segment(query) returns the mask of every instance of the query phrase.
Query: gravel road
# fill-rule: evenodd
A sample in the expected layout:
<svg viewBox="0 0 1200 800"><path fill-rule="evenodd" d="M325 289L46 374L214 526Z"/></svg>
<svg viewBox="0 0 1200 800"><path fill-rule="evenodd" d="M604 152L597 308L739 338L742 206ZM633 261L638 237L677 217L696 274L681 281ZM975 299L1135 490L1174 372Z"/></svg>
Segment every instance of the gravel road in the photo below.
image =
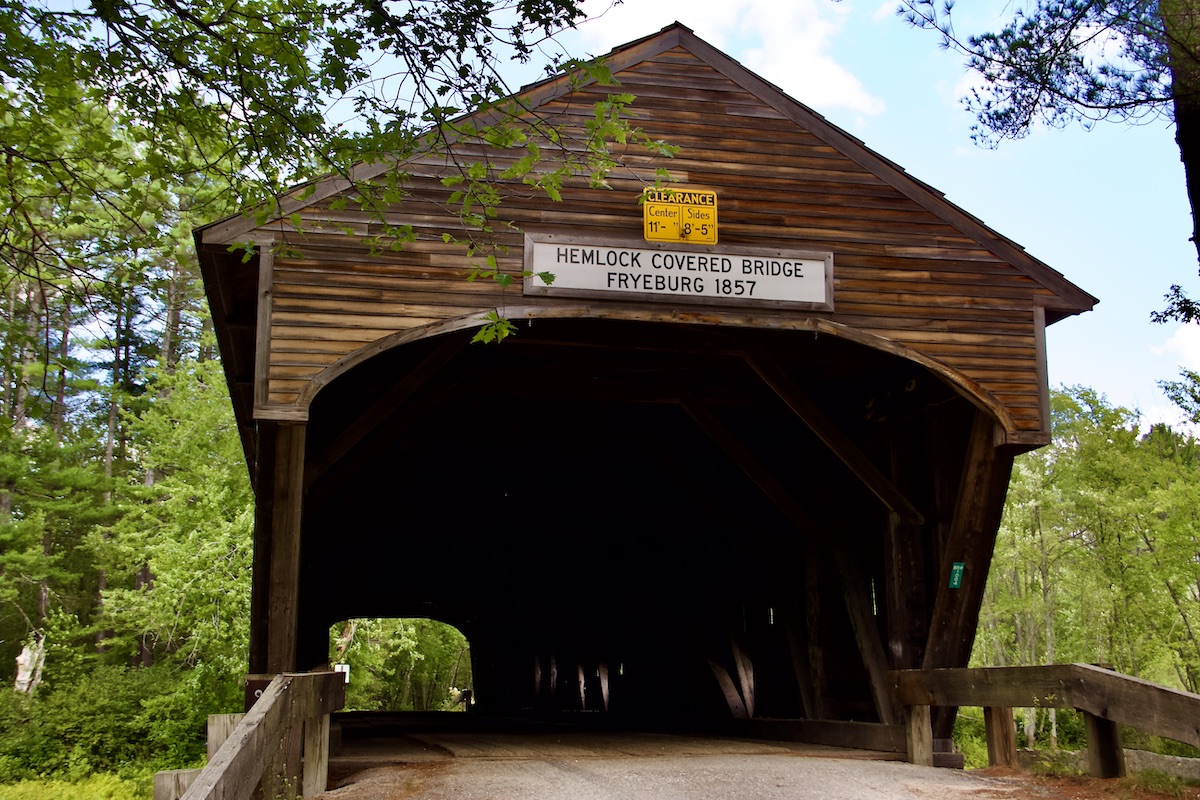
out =
<svg viewBox="0 0 1200 800"><path fill-rule="evenodd" d="M1038 790L1020 778L992 777L881 760L880 755L800 745L650 734L533 736L442 733L407 735L352 745L331 762L332 783L338 787L320 796L326 800L874 800L1025 798Z"/></svg>

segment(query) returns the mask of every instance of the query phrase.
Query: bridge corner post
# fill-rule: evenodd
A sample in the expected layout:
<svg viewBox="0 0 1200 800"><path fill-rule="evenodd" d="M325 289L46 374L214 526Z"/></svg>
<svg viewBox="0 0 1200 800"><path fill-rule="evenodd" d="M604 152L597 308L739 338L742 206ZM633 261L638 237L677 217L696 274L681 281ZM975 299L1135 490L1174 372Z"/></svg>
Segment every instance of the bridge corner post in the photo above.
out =
<svg viewBox="0 0 1200 800"><path fill-rule="evenodd" d="M1115 721L1098 716L1083 710L1087 743L1088 772L1092 777L1103 778L1125 777L1126 772L1119 727Z"/></svg>
<svg viewBox="0 0 1200 800"><path fill-rule="evenodd" d="M1011 767L1016 766L1016 728L1012 709L1005 707L984 707L985 734L989 765Z"/></svg>
<svg viewBox="0 0 1200 800"><path fill-rule="evenodd" d="M283 673L296 670L303 484L304 478L306 426L302 423L279 423L276 432L275 468L273 475L270 539L266 663L268 673Z"/></svg>
<svg viewBox="0 0 1200 800"><path fill-rule="evenodd" d="M907 708L907 745L909 762L917 765L930 767L934 766L931 710L929 705L914 705Z"/></svg>

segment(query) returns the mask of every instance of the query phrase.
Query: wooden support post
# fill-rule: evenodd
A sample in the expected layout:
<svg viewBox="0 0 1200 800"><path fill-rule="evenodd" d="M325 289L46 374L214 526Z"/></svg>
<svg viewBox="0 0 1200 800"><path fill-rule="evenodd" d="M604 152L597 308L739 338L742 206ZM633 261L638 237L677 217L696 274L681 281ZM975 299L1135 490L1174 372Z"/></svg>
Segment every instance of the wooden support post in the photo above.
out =
<svg viewBox="0 0 1200 800"><path fill-rule="evenodd" d="M281 673L295 670L298 618L301 524L306 426L302 423L280 423L276 433L276 453L273 485L271 489L273 511L272 516L270 558L269 621L267 651L267 673Z"/></svg>
<svg viewBox="0 0 1200 800"><path fill-rule="evenodd" d="M253 538L249 644L249 673L264 675L267 671L267 655L270 625L270 561L273 519L273 490L275 470L276 435L278 423L270 420L257 420L255 424L257 451L253 481L255 496L255 512Z"/></svg>
<svg viewBox="0 0 1200 800"><path fill-rule="evenodd" d="M330 716L326 714L304 722L302 797L306 799L322 794L328 787L328 764L330 749Z"/></svg>
<svg viewBox="0 0 1200 800"><path fill-rule="evenodd" d="M261 785L263 800L290 800L302 794L302 760L304 740L304 727L301 720L295 719L282 729L278 745L262 776Z"/></svg>
<svg viewBox="0 0 1200 800"><path fill-rule="evenodd" d="M872 694L880 721L885 724L899 724L900 714L893 700L891 680L889 680L887 658L879 632L869 605L867 583L857 562L847 551L845 546L835 545L834 556L843 584L843 594L847 611L870 684Z"/></svg>
<svg viewBox="0 0 1200 800"><path fill-rule="evenodd" d="M577 664L577 683L579 703L580 710L587 711L586 690L586 674L584 664L580 660Z"/></svg>
<svg viewBox="0 0 1200 800"><path fill-rule="evenodd" d="M234 714L212 714L208 716L207 725L207 757L209 761L213 760L217 752L244 717L244 712Z"/></svg>
<svg viewBox="0 0 1200 800"><path fill-rule="evenodd" d="M920 528L903 520L897 513L889 513L884 545L884 599L886 608L888 652L892 669L914 669L920 667L928 625L922 533Z"/></svg>
<svg viewBox="0 0 1200 800"><path fill-rule="evenodd" d="M199 776L202 771L201 769L182 769L156 772L153 781L153 800L180 800Z"/></svg>
<svg viewBox="0 0 1200 800"><path fill-rule="evenodd" d="M976 630L988 572L1013 462L1013 453L995 447L995 421L987 411L977 409L968 442L953 517L937 572L938 580L922 665L923 669L962 668L968 664ZM956 708L941 708L935 719L935 733L944 739L951 735ZM951 574L955 561L965 564L960 582L955 588L951 588Z"/></svg>
<svg viewBox="0 0 1200 800"><path fill-rule="evenodd" d="M731 648L738 677L738 683L748 717L755 718L755 686L753 665L751 660L742 647L735 636L731 635L730 640Z"/></svg>
<svg viewBox="0 0 1200 800"><path fill-rule="evenodd" d="M808 662L813 690L812 707L808 711L810 717L816 719L826 719L826 698L828 686L828 679L826 667L826 654L823 648L821 583L826 573L819 561L820 552L813 540L809 539L805 542L804 575L804 604Z"/></svg>
<svg viewBox="0 0 1200 800"><path fill-rule="evenodd" d="M1124 777L1126 773L1123 752L1118 724L1114 721L1083 711L1087 741L1088 771L1092 777L1105 778Z"/></svg>
<svg viewBox="0 0 1200 800"><path fill-rule="evenodd" d="M934 762L930 707L926 705L917 705L908 707L907 741L909 762L921 766L933 766Z"/></svg>
<svg viewBox="0 0 1200 800"><path fill-rule="evenodd" d="M602 701L604 711L608 713L610 698L609 669L606 661L600 660L597 670Z"/></svg>
<svg viewBox="0 0 1200 800"><path fill-rule="evenodd" d="M820 719L816 704L816 693L814 689L813 672L808 649L800 635L800 626L790 615L784 618L785 635L804 715L808 719Z"/></svg>
<svg viewBox="0 0 1200 800"><path fill-rule="evenodd" d="M937 593L923 661L924 669L965 667L969 659L987 575L1011 470L1013 456L1000 453L994 443L995 422L987 412L978 409L969 440L952 523L938 573ZM951 573L954 562L965 563L960 585L951 589Z"/></svg>
<svg viewBox="0 0 1200 800"><path fill-rule="evenodd" d="M721 665L714 661L709 660L710 667L726 700L731 716L736 719L748 719L749 715L741 696L728 671Z"/></svg>
<svg viewBox="0 0 1200 800"><path fill-rule="evenodd" d="M1012 707L984 707L985 735L987 745L989 766L1016 767L1016 730Z"/></svg>

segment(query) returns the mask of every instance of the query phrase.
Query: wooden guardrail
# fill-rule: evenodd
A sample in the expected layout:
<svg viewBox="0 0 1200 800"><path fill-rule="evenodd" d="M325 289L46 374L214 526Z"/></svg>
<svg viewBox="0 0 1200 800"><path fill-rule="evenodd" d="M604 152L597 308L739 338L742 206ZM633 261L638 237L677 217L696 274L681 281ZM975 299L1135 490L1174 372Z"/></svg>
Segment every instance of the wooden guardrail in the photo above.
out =
<svg viewBox="0 0 1200 800"><path fill-rule="evenodd" d="M345 706L344 676L339 672L277 675L184 794L182 800L249 800L258 786L262 784L264 800L292 799L299 795L307 799L325 791L328 771L329 714Z"/></svg>
<svg viewBox="0 0 1200 800"><path fill-rule="evenodd" d="M1099 777L1116 777L1125 774L1118 724L1123 724L1200 748L1200 695L1178 691L1106 669L1084 664L1044 666L895 671L891 673L896 700L908 709L908 759L914 763L932 765L930 706L982 706L985 711L985 726L990 764L1011 766L1015 763L1016 737L1012 709L1016 707L1074 708L1083 712L1088 743L1089 774Z"/></svg>

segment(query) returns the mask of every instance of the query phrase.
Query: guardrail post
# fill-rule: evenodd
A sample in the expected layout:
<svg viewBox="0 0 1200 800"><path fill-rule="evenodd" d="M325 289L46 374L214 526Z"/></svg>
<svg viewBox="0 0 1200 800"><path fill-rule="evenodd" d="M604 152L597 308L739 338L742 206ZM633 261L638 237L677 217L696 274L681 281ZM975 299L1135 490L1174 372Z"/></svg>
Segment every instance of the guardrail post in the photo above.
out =
<svg viewBox="0 0 1200 800"><path fill-rule="evenodd" d="M933 750L933 742L930 705L916 705L908 707L907 741L909 762L918 765L932 767L934 763Z"/></svg>
<svg viewBox="0 0 1200 800"><path fill-rule="evenodd" d="M329 739L330 725L330 715L326 714L304 722L304 731L302 794L303 799L313 797L326 791L328 780Z"/></svg>
<svg viewBox="0 0 1200 800"><path fill-rule="evenodd" d="M989 765L1011 767L1016 766L1016 730L1012 707L984 707L985 736L987 745Z"/></svg>
<svg viewBox="0 0 1200 800"><path fill-rule="evenodd" d="M1089 774L1094 777L1103 778L1124 777L1126 773L1123 752L1118 724L1114 721L1083 711L1087 741L1087 749Z"/></svg>

